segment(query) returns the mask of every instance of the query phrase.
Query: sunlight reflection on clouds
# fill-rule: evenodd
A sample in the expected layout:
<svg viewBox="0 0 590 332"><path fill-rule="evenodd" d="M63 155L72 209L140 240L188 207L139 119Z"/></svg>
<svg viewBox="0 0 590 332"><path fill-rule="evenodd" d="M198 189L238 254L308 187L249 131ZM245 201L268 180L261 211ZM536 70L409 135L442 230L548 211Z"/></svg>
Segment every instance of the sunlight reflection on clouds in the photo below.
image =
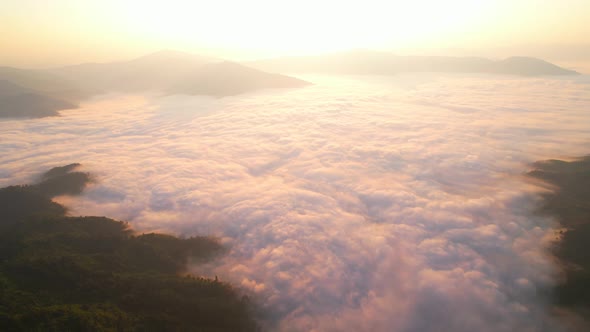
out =
<svg viewBox="0 0 590 332"><path fill-rule="evenodd" d="M540 159L588 154L590 90L585 77L561 79L423 75L394 78L363 78L305 77L317 84L305 89L255 93L229 98L109 96L95 99L80 109L63 112L61 117L19 121L1 121L0 184L26 183L48 167L79 161L97 180L81 198L59 198L75 214L97 214L127 220L139 231L162 230L188 235L199 233L217 235L232 248L227 255L205 266L192 267L195 273L223 278L243 287L269 314L266 320L271 329L290 331L426 331L430 330L471 331L555 330L559 327L547 316L547 305L536 295L538 288L553 284L558 272L545 254L553 225L551 220L532 215L538 189L520 178L528 163Z"/></svg>

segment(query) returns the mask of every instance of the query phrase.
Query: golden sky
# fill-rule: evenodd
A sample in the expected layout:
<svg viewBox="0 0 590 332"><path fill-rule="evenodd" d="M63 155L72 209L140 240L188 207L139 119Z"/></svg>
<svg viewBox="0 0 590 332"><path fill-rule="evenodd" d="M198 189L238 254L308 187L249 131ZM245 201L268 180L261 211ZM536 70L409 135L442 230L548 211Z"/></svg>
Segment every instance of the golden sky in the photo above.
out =
<svg viewBox="0 0 590 332"><path fill-rule="evenodd" d="M590 0L498 0L494 1L446 0L418 0L406 1L384 0L296 0L292 1L270 0L226 0L194 1L172 0L163 1L117 0L86 1L82 0L5 0L0 3L0 65L47 66L88 61L103 61L136 56L162 49L173 49L237 59L286 55L313 54L358 48L391 50L412 49L489 49L531 45L553 47L561 45L590 45Z"/></svg>

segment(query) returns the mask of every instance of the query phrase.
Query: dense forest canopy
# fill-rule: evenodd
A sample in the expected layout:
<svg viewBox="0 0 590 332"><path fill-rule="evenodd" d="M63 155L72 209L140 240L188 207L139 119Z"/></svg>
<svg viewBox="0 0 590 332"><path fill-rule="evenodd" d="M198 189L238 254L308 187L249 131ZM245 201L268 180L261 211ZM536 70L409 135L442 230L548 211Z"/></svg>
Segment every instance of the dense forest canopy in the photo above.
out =
<svg viewBox="0 0 590 332"><path fill-rule="evenodd" d="M590 156L569 162L558 160L552 160L535 163L535 169L528 174L531 176L540 179L554 186L551 192L544 195L544 201L541 211L555 216L564 228L561 240L554 249L555 254L565 268L566 280L555 288L555 304L576 310L587 316L590 311L590 256L590 245Z"/></svg>
<svg viewBox="0 0 590 332"><path fill-rule="evenodd" d="M33 185L13 186L0 189L0 331L34 330L39 331L252 331L257 330L248 298L240 295L231 285L220 281L187 275L182 277L188 259L205 260L223 252L223 248L214 238L206 237L179 238L162 234L135 234L127 223L103 217L66 217L66 208L50 199L57 195L73 195L81 193L91 177L86 173L73 171L80 164L72 164L62 167L54 168L41 176L41 182Z"/></svg>

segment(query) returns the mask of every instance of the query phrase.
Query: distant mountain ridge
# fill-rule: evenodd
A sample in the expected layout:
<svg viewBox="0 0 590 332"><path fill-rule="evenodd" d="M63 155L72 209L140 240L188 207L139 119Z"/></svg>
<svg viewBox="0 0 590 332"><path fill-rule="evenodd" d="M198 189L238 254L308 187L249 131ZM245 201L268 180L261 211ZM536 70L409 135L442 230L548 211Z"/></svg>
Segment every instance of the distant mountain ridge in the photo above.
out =
<svg viewBox="0 0 590 332"><path fill-rule="evenodd" d="M67 101L48 96L27 88L22 87L6 80L0 80L0 118L5 117L42 117L58 115L58 110L68 109L77 107L76 105Z"/></svg>
<svg viewBox="0 0 590 332"><path fill-rule="evenodd" d="M171 51L161 51L131 60L98 64L84 64L54 69L50 72L65 78L98 93L107 92L140 92L149 91L173 94L187 94L221 96L226 96L268 88L293 88L305 86L310 83L295 78L277 74L271 74L242 65L213 58L199 56L186 53Z"/></svg>
<svg viewBox="0 0 590 332"><path fill-rule="evenodd" d="M268 73L233 62L227 61L206 64L197 68L192 72L167 90L168 93L192 94L202 94L215 96L234 95L243 93L254 90L258 90L272 88L285 88L302 87L310 84L310 83L291 77L279 74Z"/></svg>
<svg viewBox="0 0 590 332"><path fill-rule="evenodd" d="M311 83L293 77L273 73L296 72L335 74L386 75L417 72L480 73L530 76L551 75L574 75L578 73L536 58L522 57L513 57L498 61L475 57L415 56L400 56L384 52L356 51L316 56L289 57L240 63L168 50L164 50L130 60L105 63L89 63L44 70L35 70L0 67L0 117L40 117L57 115L59 110L76 108L79 102L94 95L112 92L119 93L135 93L152 92L166 94L206 95L220 97L234 95L264 89L305 87Z"/></svg>
<svg viewBox="0 0 590 332"><path fill-rule="evenodd" d="M77 103L91 96L110 92L123 93L134 93L151 92L169 94L207 95L220 97L234 95L262 89L285 88L297 88L311 84L302 80L284 75L268 73L239 64L212 58L172 51L161 51L131 60L106 63L89 63L45 70L32 70L4 67L0 67L0 94L0 117L39 117L57 115L59 110L77 107Z"/></svg>
<svg viewBox="0 0 590 332"><path fill-rule="evenodd" d="M342 74L379 75L392 75L404 73L421 72L470 73L478 73L501 74L531 76L554 75L577 75L577 72L559 67L543 60L530 57L512 57L498 61L477 57L424 56L401 56L385 52L361 51L352 51L341 53L313 56L286 57L248 62L247 65L266 71L295 73L299 72L312 73Z"/></svg>
<svg viewBox="0 0 590 332"><path fill-rule="evenodd" d="M208 63L222 61L217 59L198 56L180 52L168 51L160 51L130 60L105 63L87 63L51 69L51 73L67 79L98 93L113 91L120 92L136 92L148 90L161 90L165 89L176 80L185 75Z"/></svg>

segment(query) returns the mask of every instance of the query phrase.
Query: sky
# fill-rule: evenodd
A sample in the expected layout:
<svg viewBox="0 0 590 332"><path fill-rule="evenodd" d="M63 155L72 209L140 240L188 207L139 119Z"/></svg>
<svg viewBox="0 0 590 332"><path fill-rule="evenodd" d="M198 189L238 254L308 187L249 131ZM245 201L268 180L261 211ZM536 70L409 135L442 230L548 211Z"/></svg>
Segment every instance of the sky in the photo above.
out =
<svg viewBox="0 0 590 332"><path fill-rule="evenodd" d="M80 197L57 197L72 215L103 215L126 221L138 232L159 231L184 236L213 235L229 248L227 254L206 265L188 265L192 273L231 282L253 299L265 315L262 320L271 331L565 331L564 323L549 313L553 307L543 295L563 277L563 270L547 251L559 238L559 226L554 219L535 213L547 188L524 177L532 162L551 158L566 159L588 154L590 89L590 76L534 77L418 73L391 77L300 77L314 84L300 89L267 90L220 98L180 95L103 95L81 102L80 108L60 112L60 116L36 119L0 119L0 186L32 182L46 169L79 161L95 180ZM237 60L323 53L362 48L407 53L487 56L532 55L563 62L590 61L590 0L499 0L495 1L441 0L342 0L160 1L0 0L0 66L42 67L133 58L163 49L169 49Z"/></svg>
<svg viewBox="0 0 590 332"><path fill-rule="evenodd" d="M452 0L417 0L413 1L369 0L360 1L312 0L283 1L271 0L234 1L230 0L200 1L171 0L165 1L112 0L90 1L64 0L2 0L0 6L0 64L25 67L39 67L97 61L106 61L139 56L162 49L171 49L235 59L248 59L289 55L314 54L360 48L419 53L449 53L467 55L506 56L510 54L547 56L562 60L577 60L590 58L590 2L586 0L509 0L487 1Z"/></svg>
<svg viewBox="0 0 590 332"><path fill-rule="evenodd" d="M522 176L536 160L565 159L588 154L590 87L589 76L541 77L423 74L389 77L301 77L315 84L301 89L270 90L222 98L178 95L156 98L145 95L107 95L83 102L80 109L62 111L60 117L0 120L0 186L33 182L49 168L79 161L95 180L81 196L56 198L74 215L103 215L129 222L136 232L161 231L186 236L198 234L218 236L229 251L206 266L190 266L192 273L232 282L259 304L269 331L369 331L382 332L457 331L568 331L551 313L545 290L560 281L561 269L547 253L560 231L554 219L535 213L545 189Z"/></svg>

